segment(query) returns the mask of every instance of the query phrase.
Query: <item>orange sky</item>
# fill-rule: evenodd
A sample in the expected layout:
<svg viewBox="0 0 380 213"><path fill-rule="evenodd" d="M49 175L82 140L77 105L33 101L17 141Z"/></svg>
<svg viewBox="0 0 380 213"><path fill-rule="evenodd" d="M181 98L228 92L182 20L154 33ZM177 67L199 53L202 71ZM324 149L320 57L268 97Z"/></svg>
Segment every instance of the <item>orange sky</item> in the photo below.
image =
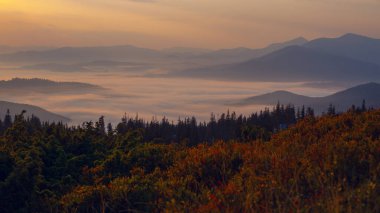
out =
<svg viewBox="0 0 380 213"><path fill-rule="evenodd" d="M18 46L22 45L45 46L66 46L130 44L146 47L157 48L180 46L211 48L223 48L240 46L255 47L262 47L269 43L291 39L299 36L303 36L310 39L322 36L336 36L349 32L357 33L380 38L380 0L374 0L0 0L0 44Z"/></svg>

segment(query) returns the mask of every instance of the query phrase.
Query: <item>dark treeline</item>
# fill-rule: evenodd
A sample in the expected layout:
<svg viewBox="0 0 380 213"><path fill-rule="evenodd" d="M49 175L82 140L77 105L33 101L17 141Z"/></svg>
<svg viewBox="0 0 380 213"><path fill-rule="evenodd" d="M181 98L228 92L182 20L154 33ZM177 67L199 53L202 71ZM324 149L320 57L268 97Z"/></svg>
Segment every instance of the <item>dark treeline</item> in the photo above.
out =
<svg viewBox="0 0 380 213"><path fill-rule="evenodd" d="M97 122L86 122L75 128L82 128L97 132L98 134L111 136L137 130L142 132L144 142L151 142L168 144L169 143L184 143L188 145L195 145L199 143L210 142L221 140L228 141L228 140L247 141L255 140L259 139L265 141L270 139L271 134L287 128L298 120L308 117L316 117L313 108L303 106L296 109L292 104L284 105L279 103L271 109L266 107L263 111L252 113L250 116L238 115L234 112L227 111L227 113L222 113L219 117L212 113L208 122L198 122L194 116L183 119L178 119L175 123L164 117L160 120L154 118L150 121L145 121L137 116L133 117L124 116L121 121L117 126L113 127L111 123L106 124L103 116L100 117ZM3 121L0 118L0 134L4 133L6 129L11 126L14 119L10 114L8 109ZM33 116L26 119L34 126L41 127L41 122L38 117ZM352 106L349 111L359 112L363 112L367 110L364 99L361 107ZM323 115L333 115L338 114L334 106L330 104Z"/></svg>
<svg viewBox="0 0 380 213"><path fill-rule="evenodd" d="M124 134L130 131L138 130L142 132L144 142L169 143L173 143L184 142L188 145L194 145L205 142L211 142L219 140L223 140L227 141L232 139L242 141L261 139L262 140L269 140L271 134L285 128L294 123L299 119L309 116L314 116L314 111L310 108L305 109L305 107L296 110L293 105L282 105L278 104L271 110L268 108L257 113L253 113L249 116L238 115L234 112L223 113L218 117L212 113L209 122L198 122L195 117L189 117L184 119L180 119L175 123L164 117L160 120L154 119L148 122L142 119L137 116L133 118L125 115L116 127L112 127L112 124L106 124L102 115L97 122L85 122L82 126L76 128L82 128L97 132L106 135ZM12 125L12 118L8 111L4 119L0 121L0 133L3 133L6 129ZM42 126L40 121L37 117L33 117L26 119L36 126Z"/></svg>
<svg viewBox="0 0 380 213"><path fill-rule="evenodd" d="M232 139L242 141L261 139L262 140L269 140L271 134L285 128L293 124L299 119L309 116L314 116L314 111L310 108L305 109L305 107L296 110L293 105L285 105L278 104L271 110L268 108L257 113L254 113L248 116L238 115L234 112L230 112L224 113L217 117L212 113L209 122L197 122L196 117L189 117L184 119L180 119L175 123L169 121L165 117L161 120L152 119L149 123L137 117L131 118L125 116L115 129L116 133L125 133L131 130L135 130L140 129L144 131L144 141L155 141L159 143L185 142L189 145L195 145L200 142L211 142L221 140L227 141ZM102 117L95 123L95 127L99 127L105 129L104 124L104 120ZM108 133L112 128L108 124ZM105 130L100 131L105 132Z"/></svg>
<svg viewBox="0 0 380 213"><path fill-rule="evenodd" d="M279 103L271 109L267 108L259 112L253 113L250 116L238 115L234 112L223 113L218 117L212 113L209 122L197 122L196 117L190 117L183 119L179 119L175 124L164 117L162 120L152 119L149 123L137 117L133 118L125 115L114 130L110 124L105 128L104 118L102 117L95 123L95 127L100 129L101 132L115 133L115 131L122 134L132 130L143 130L144 141L148 142L153 141L160 143L184 142L188 145L194 145L205 142L212 142L220 140L226 141L233 140L241 141L260 140L266 141L270 139L271 134L287 128L291 125L296 123L297 121L306 117L315 117L314 109L304 106L296 109L294 105L289 104L285 106ZM357 112L364 112L368 110L364 99L361 107L352 106L348 111ZM331 103L322 115L334 115L339 114ZM93 123L87 123L86 126L93 126Z"/></svg>

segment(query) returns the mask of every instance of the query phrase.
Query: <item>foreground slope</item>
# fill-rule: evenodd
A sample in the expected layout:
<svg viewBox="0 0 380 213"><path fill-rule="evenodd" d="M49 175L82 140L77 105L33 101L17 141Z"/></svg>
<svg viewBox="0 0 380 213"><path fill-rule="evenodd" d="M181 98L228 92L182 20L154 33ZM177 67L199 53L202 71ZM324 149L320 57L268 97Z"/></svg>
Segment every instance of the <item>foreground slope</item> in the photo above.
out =
<svg viewBox="0 0 380 213"><path fill-rule="evenodd" d="M263 143L258 141L246 144L238 143L219 143L209 146L203 145L187 150L185 155L167 172L168 178L168 192L172 190L177 192L170 194L175 202L168 201L165 207L172 211L190 209L200 212L333 212L337 211L370 212L378 212L380 208L379 202L380 188L378 175L380 171L380 110L363 113L348 113L337 116L327 116L316 119L310 117L300 121L294 126L274 136L270 142ZM178 193L175 189L181 189Z"/></svg>
<svg viewBox="0 0 380 213"><path fill-rule="evenodd" d="M117 131L107 134L101 129L102 121L94 125L91 121L82 126L68 128L62 125L36 125L19 118L5 131L1 129L0 143L0 208L5 212L199 212L380 212L380 201L380 110L366 112L354 111L336 116L306 117L290 128L272 136L271 141L221 141L208 144L204 143L194 146L188 146L185 142L168 144L160 143L159 139L149 143L143 143L144 130Z"/></svg>

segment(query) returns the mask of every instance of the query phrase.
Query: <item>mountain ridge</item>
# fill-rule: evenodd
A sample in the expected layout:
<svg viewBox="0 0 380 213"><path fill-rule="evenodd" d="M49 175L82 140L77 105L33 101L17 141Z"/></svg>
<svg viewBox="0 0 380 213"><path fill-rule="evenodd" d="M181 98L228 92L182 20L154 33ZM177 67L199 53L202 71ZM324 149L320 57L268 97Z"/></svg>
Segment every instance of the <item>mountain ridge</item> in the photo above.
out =
<svg viewBox="0 0 380 213"><path fill-rule="evenodd" d="M327 109L328 105L332 104L340 111L344 111L348 109L353 105L360 106L364 99L368 107L380 107L380 99L377 97L380 97L380 83L370 82L371 83L362 84L343 90L327 96L321 97L312 97L301 95L294 93L286 91L277 91L247 98L232 104L233 105L252 105L257 104L274 105L279 102L283 104L292 104L299 107L303 105L314 108L318 114Z"/></svg>
<svg viewBox="0 0 380 213"><path fill-rule="evenodd" d="M79 82L58 82L45 79L37 78L29 78L31 79L23 78L14 78L10 80L0 80L0 93L15 93L19 92L24 93L36 92L41 93L55 93L68 92L81 93L95 91L103 91L107 89L97 85Z"/></svg>
<svg viewBox="0 0 380 213"><path fill-rule="evenodd" d="M380 65L380 39L373 38L366 36L361 35L352 33L348 33L336 38L321 38L313 40L303 45L303 46L311 48L315 50L325 53L344 56L350 58Z"/></svg>
<svg viewBox="0 0 380 213"><path fill-rule="evenodd" d="M71 120L70 119L61 115L54 113L53 113L42 108L37 106L26 104L17 103L6 101L1 101L0 99L0 118L4 118L5 115L7 110L9 110L13 118L15 114L17 114L21 113L24 109L26 111L25 115L27 116L25 117L30 117L33 115L37 117L42 121L47 122L60 122L67 123Z"/></svg>
<svg viewBox="0 0 380 213"><path fill-rule="evenodd" d="M193 48L177 47L158 50L139 47L131 45L97 46L79 47L63 47L42 51L38 50L26 51L21 51L14 53L4 54L0 54L0 61L9 62L35 63L39 64L44 63L82 63L90 61L104 60L125 61L168 60L183 60L192 62L203 61L207 61L212 64L229 61L230 62L244 61L254 57L258 57L290 45L302 45L307 41L303 38L299 37L285 42L271 44L264 48L254 49L243 47L232 48L228 49L212 50Z"/></svg>
<svg viewBox="0 0 380 213"><path fill-rule="evenodd" d="M289 46L261 57L238 63L214 66L187 70L171 74L171 75L181 77L187 77L210 78L222 80L224 79L248 81L275 81L279 82L288 81L292 82L303 81L325 81L329 80L340 81L368 81L375 78L380 80L380 66L376 64L364 62L346 57L325 53L303 46Z"/></svg>

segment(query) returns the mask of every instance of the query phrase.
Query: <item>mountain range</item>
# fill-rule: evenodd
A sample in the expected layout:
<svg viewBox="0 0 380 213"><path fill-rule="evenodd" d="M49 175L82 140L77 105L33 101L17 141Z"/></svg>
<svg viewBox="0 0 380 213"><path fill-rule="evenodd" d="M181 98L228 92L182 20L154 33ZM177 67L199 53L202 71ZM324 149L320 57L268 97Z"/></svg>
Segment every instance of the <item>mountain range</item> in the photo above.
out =
<svg viewBox="0 0 380 213"><path fill-rule="evenodd" d="M305 44L304 46L325 53L343 56L353 59L376 64L380 65L380 39L376 39L360 35L350 33L337 38L324 38L316 39Z"/></svg>
<svg viewBox="0 0 380 213"><path fill-rule="evenodd" d="M40 64L49 63L60 63L65 64L72 63L85 63L93 61L145 62L149 61L154 62L173 61L182 60L195 63L202 63L211 64L242 61L261 56L280 49L287 46L294 45L300 45L308 42L303 38L299 38L285 42L273 44L265 48L258 49L242 48L215 50L180 47L174 48L170 48L159 50L137 47L131 45L113 46L85 47L67 47L45 50L20 51L6 54L0 54L0 61L11 63L36 63Z"/></svg>
<svg viewBox="0 0 380 213"><path fill-rule="evenodd" d="M207 78L225 80L262 81L341 81L363 82L374 80L380 80L380 40L353 34L348 34L338 38L328 39L318 39L299 45L289 46L260 57L243 62L206 67L186 70L169 74L173 76L200 78Z"/></svg>
<svg viewBox="0 0 380 213"><path fill-rule="evenodd" d="M380 67L379 65L328 53L323 53L307 47L301 46L290 46L259 58L240 63L214 66L183 71L171 74L174 76L197 77L206 78L252 81L280 81L289 82L312 81L369 81L373 79L380 79Z"/></svg>
<svg viewBox="0 0 380 213"><path fill-rule="evenodd" d="M242 47L230 49L223 49L210 52L198 55L195 58L199 60L207 61L211 61L215 64L222 64L231 63L249 60L255 58L261 57L271 53L289 46L300 45L306 44L308 41L302 37L294 39L280 43L276 43L269 45L265 48L253 49Z"/></svg>
<svg viewBox="0 0 380 213"><path fill-rule="evenodd" d="M114 70L136 71L145 70L153 67L147 63L127 62L116 61L104 60L100 60L98 61L93 61L81 63L68 64L58 63L45 63L30 65L25 65L16 69L19 70L43 70L57 72L68 72L89 71L106 71L110 70L116 71Z"/></svg>
<svg viewBox="0 0 380 213"><path fill-rule="evenodd" d="M91 71L95 70L106 71L110 69L116 71L126 71L131 70L140 71L154 67L163 70L167 70L170 74L164 74L163 77L179 77L202 78L224 80L253 81L274 81L278 82L291 81L315 81L352 82L359 83L380 80L380 40L350 33L336 38L320 38L309 41L301 37L288 41L271 45L260 49L240 48L216 50L212 50L180 47L158 50L137 47L128 45L120 46L90 47L68 47L46 50L24 51L8 54L0 54L0 62L22 64L21 69L33 70L70 71ZM101 68L90 64L102 62Z"/></svg>
<svg viewBox="0 0 380 213"><path fill-rule="evenodd" d="M361 106L363 101L364 99L368 107L380 108L380 83L368 83L366 84L362 84L333 94L325 97L310 97L296 94L286 91L277 91L257 96L247 98L237 102L232 105L276 105L277 103L286 104L292 104L298 107L303 105L307 107L312 107L317 113L321 113L327 110L328 106L331 104L335 106L336 110L341 111L345 111L353 105Z"/></svg>

